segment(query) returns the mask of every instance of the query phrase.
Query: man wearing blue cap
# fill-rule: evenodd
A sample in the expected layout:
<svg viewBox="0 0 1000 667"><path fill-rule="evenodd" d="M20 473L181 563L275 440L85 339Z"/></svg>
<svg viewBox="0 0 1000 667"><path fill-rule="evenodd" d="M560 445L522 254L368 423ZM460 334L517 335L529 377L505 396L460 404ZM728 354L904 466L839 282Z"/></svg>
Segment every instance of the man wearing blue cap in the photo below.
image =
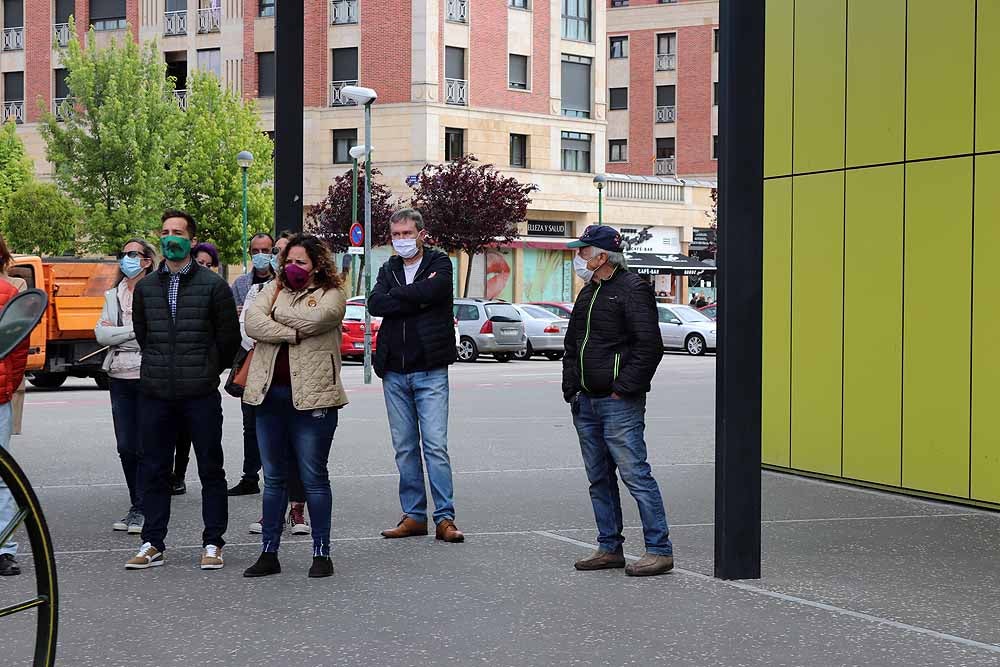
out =
<svg viewBox="0 0 1000 667"><path fill-rule="evenodd" d="M598 551L574 563L577 570L585 571L625 567L627 576L649 576L663 574L673 569L673 549L661 494L649 467L644 439L646 396L663 353L654 292L650 283L628 270L622 248L622 237L616 229L601 225L591 225L570 247L579 249L573 266L585 285L577 298L566 334L562 387L565 400L570 403L585 465L598 532ZM638 506L644 533L645 555L626 567L623 546L623 521L616 469Z"/></svg>

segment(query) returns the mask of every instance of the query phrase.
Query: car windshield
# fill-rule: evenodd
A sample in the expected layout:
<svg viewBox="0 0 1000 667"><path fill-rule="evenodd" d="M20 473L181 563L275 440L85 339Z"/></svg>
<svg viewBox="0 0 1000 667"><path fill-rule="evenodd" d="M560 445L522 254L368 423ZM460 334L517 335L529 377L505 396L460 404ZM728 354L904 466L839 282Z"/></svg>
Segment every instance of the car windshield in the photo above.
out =
<svg viewBox="0 0 1000 667"><path fill-rule="evenodd" d="M553 314L545 309L537 306L532 306L522 306L521 309L534 319L552 319Z"/></svg>
<svg viewBox="0 0 1000 667"><path fill-rule="evenodd" d="M518 322L522 321L521 315L513 306L506 304L489 304L485 306L487 318L493 321L500 322Z"/></svg>
<svg viewBox="0 0 1000 667"><path fill-rule="evenodd" d="M353 320L360 321L364 319L365 314L365 310L364 306L348 304L346 307L344 318L346 320Z"/></svg>
<svg viewBox="0 0 1000 667"><path fill-rule="evenodd" d="M693 323L712 322L711 318L708 317L699 311L688 306L674 306L672 309L681 320L686 323Z"/></svg>

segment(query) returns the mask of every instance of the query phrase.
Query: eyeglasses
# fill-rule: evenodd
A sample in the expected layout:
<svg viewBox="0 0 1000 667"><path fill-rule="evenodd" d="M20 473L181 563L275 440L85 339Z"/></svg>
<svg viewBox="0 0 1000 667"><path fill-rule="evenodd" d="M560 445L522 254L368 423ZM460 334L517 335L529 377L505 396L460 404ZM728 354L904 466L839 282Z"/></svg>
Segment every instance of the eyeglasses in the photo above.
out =
<svg viewBox="0 0 1000 667"><path fill-rule="evenodd" d="M123 259L121 258L128 257L133 259L138 258L147 258L143 252L139 251L130 251L126 252L118 252L118 259Z"/></svg>

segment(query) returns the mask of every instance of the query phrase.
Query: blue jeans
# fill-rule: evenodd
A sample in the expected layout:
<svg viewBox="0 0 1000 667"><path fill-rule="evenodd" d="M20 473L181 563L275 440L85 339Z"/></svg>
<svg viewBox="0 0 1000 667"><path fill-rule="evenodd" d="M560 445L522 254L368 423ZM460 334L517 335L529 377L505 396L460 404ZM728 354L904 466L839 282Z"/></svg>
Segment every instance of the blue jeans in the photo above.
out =
<svg viewBox="0 0 1000 667"><path fill-rule="evenodd" d="M446 519L454 520L453 482L447 442L449 399L448 368L444 367L439 369L406 373L386 372L382 383L396 463L400 475L399 488L400 502L403 513L416 521L427 522L427 501L423 465L426 465L435 509L433 517L436 524Z"/></svg>
<svg viewBox="0 0 1000 667"><path fill-rule="evenodd" d="M13 520L19 509L6 485L0 480L0 529L4 528ZM13 417L12 404L9 402L0 404L0 447L8 450L13 426ZM0 554L16 555L18 544L12 540L4 544L0 544Z"/></svg>
<svg viewBox="0 0 1000 667"><path fill-rule="evenodd" d="M616 399L590 397L582 393L579 397L579 412L573 418L579 436L582 455L590 485L590 494L599 535L598 542L601 551L617 552L624 544L622 511L616 469L622 480L637 503L643 528L646 551L654 554L672 555L673 551L667 519L661 494L646 459L647 455L644 433L645 397Z"/></svg>
<svg viewBox="0 0 1000 667"><path fill-rule="evenodd" d="M264 478L262 536L263 552L278 552L288 499L289 458L294 457L298 465L310 515L315 556L328 556L330 552L332 494L328 470L328 459L338 421L338 410L331 408L312 410L297 410L293 405L291 387L277 385L270 388L261 405L256 408L256 432L259 445Z"/></svg>
<svg viewBox="0 0 1000 667"><path fill-rule="evenodd" d="M141 493L138 478L142 455L141 432L139 425L139 380L110 378L110 396L117 449L129 493L132 510L142 511Z"/></svg>

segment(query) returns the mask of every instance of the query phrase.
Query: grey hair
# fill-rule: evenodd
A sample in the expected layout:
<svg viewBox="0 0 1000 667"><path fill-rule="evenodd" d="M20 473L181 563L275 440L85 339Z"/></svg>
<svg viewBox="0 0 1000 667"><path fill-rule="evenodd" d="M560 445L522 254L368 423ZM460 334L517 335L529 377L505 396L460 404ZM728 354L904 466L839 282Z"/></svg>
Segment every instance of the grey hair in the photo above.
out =
<svg viewBox="0 0 1000 667"><path fill-rule="evenodd" d="M412 208L405 208L399 210L392 214L389 221L390 225L406 221L413 221L418 232L424 230L424 222L420 212Z"/></svg>
<svg viewBox="0 0 1000 667"><path fill-rule="evenodd" d="M627 270L628 266L624 253L618 252L601 251L608 255L608 263L614 266Z"/></svg>

